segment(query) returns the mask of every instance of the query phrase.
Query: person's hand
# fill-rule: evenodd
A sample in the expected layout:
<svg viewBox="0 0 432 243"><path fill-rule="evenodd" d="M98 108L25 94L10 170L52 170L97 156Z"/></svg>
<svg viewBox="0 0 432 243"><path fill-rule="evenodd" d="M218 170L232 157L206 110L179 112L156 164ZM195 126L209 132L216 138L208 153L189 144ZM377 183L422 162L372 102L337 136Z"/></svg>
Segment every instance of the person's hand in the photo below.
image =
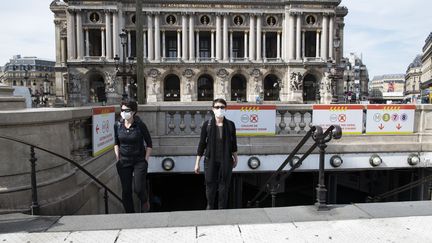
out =
<svg viewBox="0 0 432 243"><path fill-rule="evenodd" d="M200 167L199 163L196 163L195 166L194 170L195 174L199 174L200 172Z"/></svg>
<svg viewBox="0 0 432 243"><path fill-rule="evenodd" d="M233 163L233 167L234 169L237 165L237 161L238 162L236 157L233 157L233 161L232 159Z"/></svg>

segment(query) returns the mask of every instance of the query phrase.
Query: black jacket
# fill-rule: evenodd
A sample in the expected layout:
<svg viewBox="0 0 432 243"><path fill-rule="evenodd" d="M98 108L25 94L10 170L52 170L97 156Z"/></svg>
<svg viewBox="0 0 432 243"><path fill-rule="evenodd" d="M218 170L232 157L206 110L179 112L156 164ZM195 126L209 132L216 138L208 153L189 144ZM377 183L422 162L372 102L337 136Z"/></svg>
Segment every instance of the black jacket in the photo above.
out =
<svg viewBox="0 0 432 243"><path fill-rule="evenodd" d="M134 121L130 127L131 128L126 128L124 124L124 120L122 118L118 123L117 121L114 128L115 136L115 145L119 145L119 149L120 159L124 166L138 162L145 161L146 147L152 147L152 142L150 134L146 126L138 116L134 116Z"/></svg>

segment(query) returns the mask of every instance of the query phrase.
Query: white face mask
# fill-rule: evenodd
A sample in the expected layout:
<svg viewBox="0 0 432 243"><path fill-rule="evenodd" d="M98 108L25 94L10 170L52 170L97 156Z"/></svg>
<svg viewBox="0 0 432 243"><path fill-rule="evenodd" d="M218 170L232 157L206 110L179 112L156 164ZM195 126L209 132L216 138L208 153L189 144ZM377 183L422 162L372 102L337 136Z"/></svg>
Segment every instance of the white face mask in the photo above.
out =
<svg viewBox="0 0 432 243"><path fill-rule="evenodd" d="M132 117L132 113L131 112L127 112L123 111L124 112L120 112L122 113L120 114L123 119L128 120Z"/></svg>
<svg viewBox="0 0 432 243"><path fill-rule="evenodd" d="M214 109L214 111L215 117L219 118L223 118L225 116L226 110L224 109Z"/></svg>

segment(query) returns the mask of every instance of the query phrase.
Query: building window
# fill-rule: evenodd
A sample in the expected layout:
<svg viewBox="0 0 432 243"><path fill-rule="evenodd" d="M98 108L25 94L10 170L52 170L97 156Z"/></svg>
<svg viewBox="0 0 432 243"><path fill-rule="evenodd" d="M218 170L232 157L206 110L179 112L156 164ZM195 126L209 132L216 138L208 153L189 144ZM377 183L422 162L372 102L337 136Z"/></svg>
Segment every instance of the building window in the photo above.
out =
<svg viewBox="0 0 432 243"><path fill-rule="evenodd" d="M306 31L305 34L305 56L308 57L316 57L316 50L317 46L316 39L316 32L312 31Z"/></svg>
<svg viewBox="0 0 432 243"><path fill-rule="evenodd" d="M131 17L131 21L134 25L136 21L136 16L134 15L132 15Z"/></svg>
<svg viewBox="0 0 432 243"><path fill-rule="evenodd" d="M173 15L168 15L166 18L166 23L170 25L174 25L176 22L176 17Z"/></svg>
<svg viewBox="0 0 432 243"><path fill-rule="evenodd" d="M203 15L200 19L201 24L204 25L208 25L210 21L210 19L207 15Z"/></svg>
<svg viewBox="0 0 432 243"><path fill-rule="evenodd" d="M94 12L90 14L89 18L91 22L95 23L99 22L100 18L99 14L95 12Z"/></svg>
<svg viewBox="0 0 432 243"><path fill-rule="evenodd" d="M238 26L242 25L244 21L242 16L238 15L236 16L235 16L233 20L234 24Z"/></svg>
<svg viewBox="0 0 432 243"><path fill-rule="evenodd" d="M213 99L213 80L211 76L207 75L202 75L198 80L198 101L212 101Z"/></svg>
<svg viewBox="0 0 432 243"><path fill-rule="evenodd" d="M233 35L233 43L232 52L233 58L244 58L244 34L241 32L234 32Z"/></svg>
<svg viewBox="0 0 432 243"><path fill-rule="evenodd" d="M277 33L275 32L267 32L266 35L266 42L265 51L266 49L265 57L268 58L276 58L277 56Z"/></svg>
<svg viewBox="0 0 432 243"><path fill-rule="evenodd" d="M273 16L271 16L267 18L267 24L270 26L275 26L277 22L275 17Z"/></svg>
<svg viewBox="0 0 432 243"><path fill-rule="evenodd" d="M86 41L89 41L89 55L92 56L101 56L102 52L101 41L101 31L98 29L89 29L89 40Z"/></svg>
<svg viewBox="0 0 432 243"><path fill-rule="evenodd" d="M180 101L180 80L176 75L170 74L172 75L168 75L165 79L164 86L164 101Z"/></svg>
<svg viewBox="0 0 432 243"><path fill-rule="evenodd" d="M278 77L272 74L269 75L264 78L264 100L272 101L276 101L279 100L279 86Z"/></svg>
<svg viewBox="0 0 432 243"><path fill-rule="evenodd" d="M211 49L210 47L211 43L211 39L210 32L200 32L199 45L199 57L202 58L210 58L211 56Z"/></svg>
<svg viewBox="0 0 432 243"><path fill-rule="evenodd" d="M234 101L246 101L246 89L247 83L246 79L243 75L237 74L236 76L235 74L231 80L231 100Z"/></svg>
<svg viewBox="0 0 432 243"><path fill-rule="evenodd" d="M177 58L177 41L176 32L170 31L169 32L165 32L166 34L165 39L166 37L166 49L167 57L170 58Z"/></svg>

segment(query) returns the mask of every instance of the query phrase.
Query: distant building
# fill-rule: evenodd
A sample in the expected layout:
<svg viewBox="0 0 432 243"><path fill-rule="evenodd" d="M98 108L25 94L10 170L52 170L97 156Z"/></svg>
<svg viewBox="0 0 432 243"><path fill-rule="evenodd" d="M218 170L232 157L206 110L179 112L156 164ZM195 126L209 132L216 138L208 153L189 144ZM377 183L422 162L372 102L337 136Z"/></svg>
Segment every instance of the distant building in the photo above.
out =
<svg viewBox="0 0 432 243"><path fill-rule="evenodd" d="M346 68L344 74L344 90L346 95L348 99L351 99L351 102L357 102L368 99L369 76L367 68L360 57L353 53L350 53L350 56L345 59L346 64Z"/></svg>
<svg viewBox="0 0 432 243"><path fill-rule="evenodd" d="M425 44L423 48L422 65L421 70L422 74L421 75L421 91L422 103L432 103L432 31L427 38L425 42Z"/></svg>
<svg viewBox="0 0 432 243"><path fill-rule="evenodd" d="M54 67L55 63L54 61L46 60L35 57L21 57L21 55L16 55L6 63L3 69L2 83L9 86L23 86L29 88L34 99L37 104L43 102L42 97L47 97L55 95L55 72Z"/></svg>
<svg viewBox="0 0 432 243"><path fill-rule="evenodd" d="M370 86L371 88L369 99L372 103L402 103L404 98L405 74L385 74L387 75L374 76Z"/></svg>
<svg viewBox="0 0 432 243"><path fill-rule="evenodd" d="M144 78L146 85L146 102L162 102L166 101L185 102L208 101L218 97L233 101L245 101L254 102L258 96L269 102L312 103L331 100L333 96L344 95L343 90L330 87L340 85L341 80L332 83L326 76L328 62L339 63L344 50L344 18L349 13L346 7L340 6L342 0L228 0L224 1L206 0L179 1L151 0L143 2ZM136 51L135 0L109 1L62 1L54 0L50 7L53 12L56 32L56 71L57 97L64 97L70 106L80 106L105 100L109 103L117 103L124 93L135 94L124 88L134 87L136 76L133 69L124 85L116 69L116 61L125 57L132 66L137 66L135 61ZM125 29L124 46L118 35Z"/></svg>
<svg viewBox="0 0 432 243"><path fill-rule="evenodd" d="M422 73L421 71L422 63L421 61L422 55L417 55L413 61L408 67L406 72L405 79L404 98L405 102L414 103L420 103L420 89L421 77Z"/></svg>

